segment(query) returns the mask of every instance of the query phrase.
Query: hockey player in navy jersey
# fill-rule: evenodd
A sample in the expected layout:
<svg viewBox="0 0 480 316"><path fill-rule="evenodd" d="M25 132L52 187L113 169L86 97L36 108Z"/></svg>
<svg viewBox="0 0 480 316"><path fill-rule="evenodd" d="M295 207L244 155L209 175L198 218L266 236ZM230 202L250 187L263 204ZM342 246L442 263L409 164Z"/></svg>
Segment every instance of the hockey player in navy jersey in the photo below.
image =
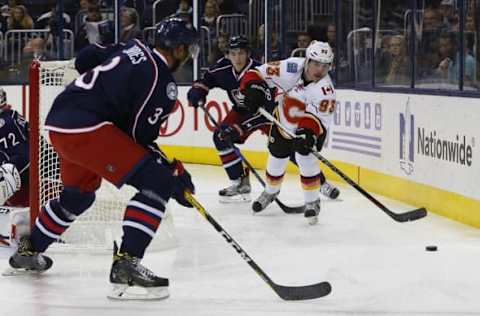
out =
<svg viewBox="0 0 480 316"><path fill-rule="evenodd" d="M14 273L20 273L24 270L42 272L52 267L52 260L43 253L95 200L95 193L103 177L118 187L129 184L138 190L128 204L124 214L122 243L119 249L115 249L109 280L115 289L108 296L115 299L160 299L168 296L169 279L157 276L139 263L164 216L165 206L170 198L187 207L192 207L184 197L184 190L195 192L190 175L179 161L168 162L154 144L158 136L161 123L167 118L177 99L177 86L171 73L191 55L198 51L198 34L191 24L176 18L163 20L157 27L155 37L155 48L150 48L140 41L135 39L123 44L110 47L90 46L80 52L76 60L76 67L82 75L69 85L55 100L46 120L45 128L49 131L51 141L60 158L60 172L64 187L58 199L51 200L42 208L29 236L21 238L19 248L9 261ZM140 294L130 292L132 286L142 289Z"/></svg>
<svg viewBox="0 0 480 316"><path fill-rule="evenodd" d="M190 104L195 107L205 104L209 90L217 87L226 91L232 104L232 109L221 123L219 128L214 131L213 140L218 153L232 185L219 191L220 202L250 201L250 193L251 189L248 174L244 168L239 153L234 149L233 144L242 144L253 132L260 130L267 134L272 124L259 114L251 114L243 103L243 97L238 88L241 79L248 70L260 65L260 63L250 58L251 52L248 40L243 36L235 36L230 38L227 48L227 56L221 59L206 72L202 79L194 82L187 96Z"/></svg>
<svg viewBox="0 0 480 316"><path fill-rule="evenodd" d="M29 169L28 126L28 124L24 118L7 103L7 96L4 90L0 87L0 205L20 207L25 207L29 205L29 187L28 183Z"/></svg>

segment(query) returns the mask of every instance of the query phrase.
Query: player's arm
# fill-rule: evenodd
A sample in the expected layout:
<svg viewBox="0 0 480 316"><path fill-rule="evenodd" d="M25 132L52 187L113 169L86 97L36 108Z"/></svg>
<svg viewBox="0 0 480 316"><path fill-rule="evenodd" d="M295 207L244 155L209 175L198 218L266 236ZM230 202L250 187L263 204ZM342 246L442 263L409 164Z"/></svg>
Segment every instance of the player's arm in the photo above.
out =
<svg viewBox="0 0 480 316"><path fill-rule="evenodd" d="M216 77L215 65L205 73L202 79L193 82L192 87L187 94L187 98L190 105L196 108L206 103L206 98L209 92L209 90L215 87L218 87L218 83Z"/></svg>
<svg viewBox="0 0 480 316"><path fill-rule="evenodd" d="M259 107L263 107L267 104L273 101L272 93L270 88L267 83L264 79L262 73L257 69L251 69L245 74L241 80L240 85L240 91L244 96L244 105L249 111L253 113L257 112Z"/></svg>
<svg viewBox="0 0 480 316"><path fill-rule="evenodd" d="M125 44L121 43L106 46L102 46L98 44L91 44L87 46L78 52L75 61L75 67L77 71L81 74L96 67L97 66L103 64L112 54L125 47Z"/></svg>

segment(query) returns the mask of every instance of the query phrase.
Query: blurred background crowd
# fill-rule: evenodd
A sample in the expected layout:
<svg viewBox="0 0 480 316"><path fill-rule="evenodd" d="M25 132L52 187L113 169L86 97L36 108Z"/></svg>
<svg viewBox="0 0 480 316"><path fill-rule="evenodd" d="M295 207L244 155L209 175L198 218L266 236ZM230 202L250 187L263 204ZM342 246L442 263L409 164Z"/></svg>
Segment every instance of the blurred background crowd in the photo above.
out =
<svg viewBox="0 0 480 316"><path fill-rule="evenodd" d="M201 52L195 69L192 60L175 74L178 81L187 84L222 57L229 37L240 34L247 36L251 42L253 58L263 62L294 56L302 57L306 46L314 39L329 42L335 52L335 64L330 71L337 85L348 87L383 87L480 91L480 47L479 43L480 17L479 0L315 0L197 0L126 0L0 0L0 84L15 84L28 82L28 67L32 59L49 60L71 59L81 49L90 43L106 45L135 38L151 41L155 25L165 17L173 15L198 23L201 36Z"/></svg>

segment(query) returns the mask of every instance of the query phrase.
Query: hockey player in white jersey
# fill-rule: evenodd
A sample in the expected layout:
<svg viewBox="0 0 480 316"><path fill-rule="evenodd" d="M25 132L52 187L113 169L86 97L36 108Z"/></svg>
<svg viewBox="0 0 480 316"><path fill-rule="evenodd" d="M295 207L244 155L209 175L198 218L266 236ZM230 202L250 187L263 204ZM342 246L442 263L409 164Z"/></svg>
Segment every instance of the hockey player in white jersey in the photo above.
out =
<svg viewBox="0 0 480 316"><path fill-rule="evenodd" d="M320 208L319 189L327 195L338 196L339 191L325 181L321 181L321 172L317 158L310 153L311 149L321 150L331 123L336 104L336 96L332 81L328 73L333 61L334 56L331 48L327 42L312 41L306 50L306 58L289 58L281 61L271 62L258 67L254 70L250 70L243 78L240 87L242 92L245 96L245 105L249 107L251 111L255 111L272 98L269 88L276 87L279 104L274 110L274 114L281 124L299 137L293 139L274 125L271 130L268 144L269 154L266 173L267 179L266 188L254 202L252 207L255 212L262 211L276 198L280 191L281 184L290 155L294 152L296 161L299 167L306 206L305 215L311 224L316 224Z"/></svg>

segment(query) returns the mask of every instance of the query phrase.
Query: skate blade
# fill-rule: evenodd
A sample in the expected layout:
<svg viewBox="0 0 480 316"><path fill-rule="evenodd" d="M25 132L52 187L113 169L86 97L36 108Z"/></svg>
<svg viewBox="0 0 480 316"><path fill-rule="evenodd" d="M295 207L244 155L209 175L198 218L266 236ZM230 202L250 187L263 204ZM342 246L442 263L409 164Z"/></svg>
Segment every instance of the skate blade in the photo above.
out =
<svg viewBox="0 0 480 316"><path fill-rule="evenodd" d="M4 272L3 271L1 275L5 277L20 276L37 276L41 274L46 271L29 270L25 269L17 269L9 267Z"/></svg>
<svg viewBox="0 0 480 316"><path fill-rule="evenodd" d="M123 284L119 285L113 285L113 290L106 296L110 299L117 300L161 300L169 297L168 287L152 287L148 288L135 286L131 286Z"/></svg>
<svg viewBox="0 0 480 316"><path fill-rule="evenodd" d="M311 225L316 225L318 222L318 216L313 216L311 217L307 217L308 223Z"/></svg>
<svg viewBox="0 0 480 316"><path fill-rule="evenodd" d="M219 202L222 203L226 204L245 203L251 202L251 197L249 193L245 194L241 194L233 196L220 196Z"/></svg>

